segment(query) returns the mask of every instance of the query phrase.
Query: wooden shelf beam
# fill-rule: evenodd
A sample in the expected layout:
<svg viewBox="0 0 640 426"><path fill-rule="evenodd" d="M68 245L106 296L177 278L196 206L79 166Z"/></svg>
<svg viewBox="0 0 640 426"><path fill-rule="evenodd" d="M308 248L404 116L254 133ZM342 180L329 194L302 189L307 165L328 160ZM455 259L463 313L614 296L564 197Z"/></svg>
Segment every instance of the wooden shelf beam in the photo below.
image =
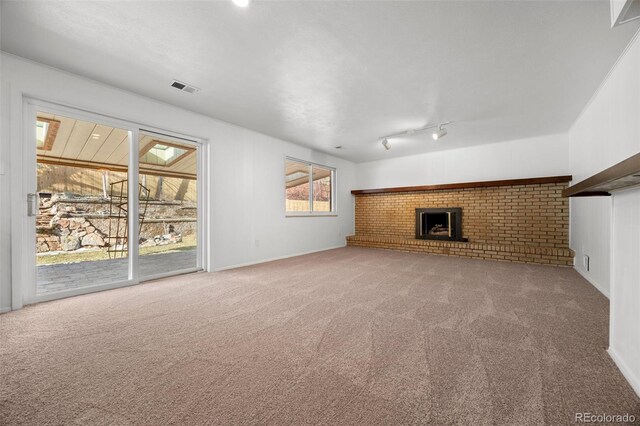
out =
<svg viewBox="0 0 640 426"><path fill-rule="evenodd" d="M625 160L563 190L563 196L568 197L601 196L611 196L610 191L636 185L640 185L640 152Z"/></svg>
<svg viewBox="0 0 640 426"><path fill-rule="evenodd" d="M519 179L469 182L461 183L443 184L416 186L356 190L350 191L354 195L407 192L463 189L506 186L544 184L566 183L572 181L572 176L568 175L558 176Z"/></svg>

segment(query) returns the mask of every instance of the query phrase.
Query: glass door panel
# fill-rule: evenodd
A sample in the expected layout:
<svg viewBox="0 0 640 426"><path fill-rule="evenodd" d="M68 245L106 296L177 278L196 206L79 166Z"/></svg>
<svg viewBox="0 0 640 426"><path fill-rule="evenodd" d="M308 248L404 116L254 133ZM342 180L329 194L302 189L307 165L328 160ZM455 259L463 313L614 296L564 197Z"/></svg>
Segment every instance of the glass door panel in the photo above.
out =
<svg viewBox="0 0 640 426"><path fill-rule="evenodd" d="M285 162L285 188L286 212L309 212L311 207L309 201L310 196L309 177L309 164L291 159L287 158Z"/></svg>
<svg viewBox="0 0 640 426"><path fill-rule="evenodd" d="M323 167L316 165L312 165L313 181L313 212L329 212L333 211L332 200L332 182L333 170L328 168Z"/></svg>
<svg viewBox="0 0 640 426"><path fill-rule="evenodd" d="M148 133L140 133L139 138L139 180L141 191L139 198L140 229L139 242L139 276L141 280L153 277L196 270L198 265L198 149L196 145Z"/></svg>
<svg viewBox="0 0 640 426"><path fill-rule="evenodd" d="M31 194L31 213L36 218L36 296L101 285L123 282L129 280L127 207L130 134L127 130L46 112L38 111L36 121L36 194Z"/></svg>

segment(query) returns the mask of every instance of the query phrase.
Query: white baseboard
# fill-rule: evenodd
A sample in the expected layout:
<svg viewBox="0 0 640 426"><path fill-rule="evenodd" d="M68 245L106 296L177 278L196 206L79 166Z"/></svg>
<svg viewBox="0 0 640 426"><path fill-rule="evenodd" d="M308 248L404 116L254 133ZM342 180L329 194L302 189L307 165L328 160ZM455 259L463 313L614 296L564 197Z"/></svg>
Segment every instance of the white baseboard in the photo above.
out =
<svg viewBox="0 0 640 426"><path fill-rule="evenodd" d="M581 270L574 265L574 269L586 280L592 285L606 297L609 299L610 298L610 294L608 290L606 289L601 285L595 281Z"/></svg>
<svg viewBox="0 0 640 426"><path fill-rule="evenodd" d="M614 348L610 346L607 351L614 362L623 375L629 383L637 395L640 397L640 379L628 366L617 353Z"/></svg>
<svg viewBox="0 0 640 426"><path fill-rule="evenodd" d="M279 260L320 252L340 248L346 247L346 241L345 244L341 245L334 246L326 248L304 252L288 255L266 259L244 263L227 266L222 267L213 269L213 272L217 272L227 270L248 266L269 262Z"/></svg>

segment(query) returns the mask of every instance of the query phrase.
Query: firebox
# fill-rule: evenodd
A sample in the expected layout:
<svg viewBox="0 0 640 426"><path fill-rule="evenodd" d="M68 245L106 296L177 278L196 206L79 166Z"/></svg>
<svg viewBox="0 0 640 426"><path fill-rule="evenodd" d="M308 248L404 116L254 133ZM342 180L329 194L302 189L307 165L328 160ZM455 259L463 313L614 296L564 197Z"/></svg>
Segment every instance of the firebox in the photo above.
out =
<svg viewBox="0 0 640 426"><path fill-rule="evenodd" d="M457 241L468 241L462 235L462 208L416 208L416 239L427 239Z"/></svg>

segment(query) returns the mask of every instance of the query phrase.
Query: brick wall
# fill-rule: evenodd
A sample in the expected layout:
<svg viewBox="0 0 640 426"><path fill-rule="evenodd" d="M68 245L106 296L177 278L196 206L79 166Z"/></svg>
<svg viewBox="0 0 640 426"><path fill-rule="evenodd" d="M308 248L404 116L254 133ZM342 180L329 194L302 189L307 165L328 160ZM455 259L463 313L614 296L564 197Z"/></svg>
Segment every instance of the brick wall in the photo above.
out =
<svg viewBox="0 0 640 426"><path fill-rule="evenodd" d="M573 253L569 248L569 201L561 195L562 189L566 187L567 183L550 183L450 190L441 190L357 195L355 205L355 236L348 239L348 244L353 245L421 251L435 253L519 261L568 265L573 263ZM415 208L462 207L462 235L469 239L468 243L415 240Z"/></svg>

